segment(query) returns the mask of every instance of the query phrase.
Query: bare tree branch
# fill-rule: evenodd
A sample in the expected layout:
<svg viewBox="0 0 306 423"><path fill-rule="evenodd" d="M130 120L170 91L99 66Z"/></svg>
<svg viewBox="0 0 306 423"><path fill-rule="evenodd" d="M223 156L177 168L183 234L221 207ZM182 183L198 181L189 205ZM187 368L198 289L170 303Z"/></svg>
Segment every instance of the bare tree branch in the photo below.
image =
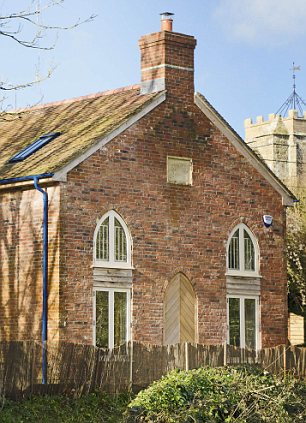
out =
<svg viewBox="0 0 306 423"><path fill-rule="evenodd" d="M41 37L37 34L33 39L29 41L23 40L19 38L15 35L13 34L18 34L18 32L12 33L0 31L0 36L4 36L8 37L12 39L21 45L25 47L30 48L44 50L51 50L54 48L55 44L49 47L41 47L37 45L36 44L36 43Z"/></svg>
<svg viewBox="0 0 306 423"><path fill-rule="evenodd" d="M51 76L55 69L55 67L49 69L47 75L44 75L46 76L39 78L35 78L37 79L21 84L11 84L0 81L0 90L5 91L10 91L22 89L27 88L44 81L45 80L51 77Z"/></svg>
<svg viewBox="0 0 306 423"><path fill-rule="evenodd" d="M59 31L64 31L73 29L85 23L91 22L96 16L92 14L84 20L79 19L75 22L65 25L50 25L42 23L38 18L44 16L49 9L63 5L65 0L51 0L45 1L38 9L36 3L32 0L28 9L18 11L6 14L0 13L0 36L4 37L26 48L40 50L50 50L54 49L56 43L56 39L50 44L40 45L40 41L46 39L48 33L55 33L56 38ZM7 92L27 88L39 83L49 78L54 71L54 67L49 69L46 75L32 80L28 82L15 84L0 80L0 91ZM0 111L3 110L3 106L5 98L0 98ZM30 36L25 34L30 30Z"/></svg>
<svg viewBox="0 0 306 423"><path fill-rule="evenodd" d="M45 25L34 19L36 17L41 16L44 11L52 7L58 6L64 3L64 0L53 0L40 8L35 10L32 9L28 10L24 10L6 15L0 15L0 36L5 36L25 47L44 50L50 50L54 48L55 44L48 46L38 46L37 41L43 38L42 33L38 30L51 31L71 30L85 23L92 21L97 15L92 14L87 18L83 20L79 19L75 22L69 25L64 26L56 25ZM23 28L20 22L23 22L28 24L37 30L35 36L31 39L27 40L17 36L21 33ZM10 30L8 25L17 23L18 27L14 30Z"/></svg>

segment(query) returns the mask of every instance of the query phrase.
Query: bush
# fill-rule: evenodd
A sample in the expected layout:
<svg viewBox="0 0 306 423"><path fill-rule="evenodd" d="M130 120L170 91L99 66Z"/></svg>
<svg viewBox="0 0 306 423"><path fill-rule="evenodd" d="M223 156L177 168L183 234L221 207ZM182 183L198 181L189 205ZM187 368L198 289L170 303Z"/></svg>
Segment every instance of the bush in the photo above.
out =
<svg viewBox="0 0 306 423"><path fill-rule="evenodd" d="M214 423L223 422L237 422L241 423L248 422L256 423L265 422L282 423L306 421L305 405L306 391L305 386L291 378L282 380L255 368L242 367L238 368L204 368L188 371L173 371L138 394L135 399L131 401L125 414L125 423L148 422L177 423L208 422Z"/></svg>
<svg viewBox="0 0 306 423"><path fill-rule="evenodd" d="M0 406L0 422L3 423L97 423L120 423L123 413L130 397L126 394L116 395L109 395L102 393L92 393L76 399L63 396L34 396L30 399L19 402L15 402L2 399Z"/></svg>

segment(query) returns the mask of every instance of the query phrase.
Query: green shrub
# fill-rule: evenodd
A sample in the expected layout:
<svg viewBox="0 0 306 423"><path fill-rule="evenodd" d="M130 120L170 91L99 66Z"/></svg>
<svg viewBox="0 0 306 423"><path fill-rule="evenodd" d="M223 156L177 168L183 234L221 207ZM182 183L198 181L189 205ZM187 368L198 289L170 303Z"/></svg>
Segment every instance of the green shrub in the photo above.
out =
<svg viewBox="0 0 306 423"><path fill-rule="evenodd" d="M34 396L30 399L18 402L3 400L3 404L0 404L0 422L3 423L95 423L119 423L121 419L129 399L129 395L109 395L101 393L93 393L76 399L63 396Z"/></svg>
<svg viewBox="0 0 306 423"><path fill-rule="evenodd" d="M214 423L228 422L251 423L271 422L275 423L302 422L306 421L305 405L306 393L305 386L290 378L282 380L254 368L204 368L188 371L173 371L138 394L135 399L131 401L125 414L125 423L148 422L177 423L209 422Z"/></svg>

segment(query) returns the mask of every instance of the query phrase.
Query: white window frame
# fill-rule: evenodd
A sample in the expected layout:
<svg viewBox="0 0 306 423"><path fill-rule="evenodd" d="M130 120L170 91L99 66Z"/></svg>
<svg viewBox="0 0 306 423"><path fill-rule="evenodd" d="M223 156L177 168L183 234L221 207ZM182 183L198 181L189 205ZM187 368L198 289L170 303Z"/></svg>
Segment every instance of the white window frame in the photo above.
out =
<svg viewBox="0 0 306 423"><path fill-rule="evenodd" d="M246 225L241 223L234 228L230 234L227 242L226 251L226 262L227 270L226 275L241 276L259 276L259 248L257 240L251 231ZM229 249L232 237L237 230L239 230L239 269L229 269ZM254 256L255 266L255 270L245 270L245 259L244 236L244 229L248 234L253 244L255 257Z"/></svg>
<svg viewBox="0 0 306 423"><path fill-rule="evenodd" d="M96 292L101 291L108 292L108 348L113 350L114 346L114 292L125 292L127 295L126 321L126 342L129 342L131 339L131 290L122 288L105 288L95 287L93 291L93 345L96 346Z"/></svg>
<svg viewBox="0 0 306 423"><path fill-rule="evenodd" d="M261 342L260 331L260 300L259 296L235 295L227 295L227 343L230 344L230 333L229 310L229 298L240 299L239 309L240 313L240 348L245 348L245 300L250 299L255 300L255 349L256 351L260 349Z"/></svg>
<svg viewBox="0 0 306 423"><path fill-rule="evenodd" d="M102 218L98 222L94 232L93 259L94 267L114 268L119 269L132 269L132 239L130 233L126 224L119 214L112 210L103 215ZM101 260L96 258L96 242L98 233L101 225L107 217L109 220L109 260ZM123 262L124 261L115 261L115 238L114 233L115 219L117 219L121 225L124 231L126 239L127 255L127 260Z"/></svg>

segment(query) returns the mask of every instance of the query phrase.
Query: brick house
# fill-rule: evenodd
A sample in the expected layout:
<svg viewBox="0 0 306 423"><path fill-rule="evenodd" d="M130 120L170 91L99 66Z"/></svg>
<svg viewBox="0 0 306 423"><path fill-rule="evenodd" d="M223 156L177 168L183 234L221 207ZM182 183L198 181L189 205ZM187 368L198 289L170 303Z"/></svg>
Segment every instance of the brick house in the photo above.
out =
<svg viewBox="0 0 306 423"><path fill-rule="evenodd" d="M42 281L48 274L48 339L61 340L112 347L130 339L159 344L187 341L213 344L225 342L255 348L287 342L286 258L284 253L285 207L293 204L293 195L233 130L201 94L194 94L194 37L173 32L170 17L162 18L162 31L140 38L142 80L140 85L71 100L39 106L5 115L1 120L0 195L0 258L1 262L0 309L0 336L2 340L41 338ZM273 226L264 227L263 215L273 215ZM48 242L43 243L42 229L48 219ZM48 272L43 273L42 260L48 250ZM45 192L49 196L43 211Z"/></svg>

